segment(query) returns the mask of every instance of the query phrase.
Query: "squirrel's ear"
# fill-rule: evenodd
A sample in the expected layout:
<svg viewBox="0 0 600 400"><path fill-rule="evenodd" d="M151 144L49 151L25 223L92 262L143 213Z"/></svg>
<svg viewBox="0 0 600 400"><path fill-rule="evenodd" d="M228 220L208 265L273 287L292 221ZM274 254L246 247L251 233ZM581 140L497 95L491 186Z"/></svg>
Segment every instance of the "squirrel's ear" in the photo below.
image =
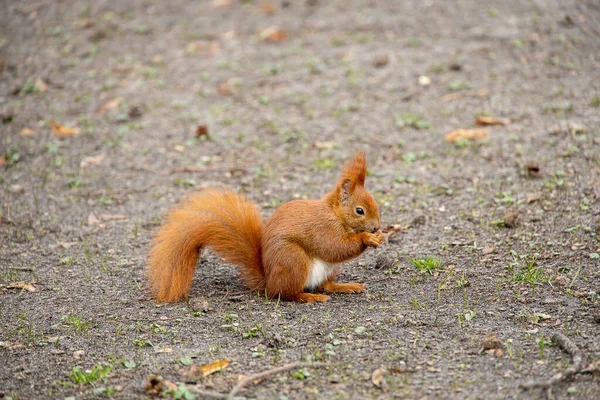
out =
<svg viewBox="0 0 600 400"><path fill-rule="evenodd" d="M355 155L353 159L349 160L346 164L342 172L342 181L348 179L352 180L354 185L364 186L367 171L366 162L366 155L364 151L360 151Z"/></svg>
<svg viewBox="0 0 600 400"><path fill-rule="evenodd" d="M346 203L355 190L356 186L364 186L364 182L366 177L366 156L364 151L361 151L354 156L354 158L347 162L342 172L342 176L339 182L338 187L341 203Z"/></svg>
<svg viewBox="0 0 600 400"><path fill-rule="evenodd" d="M354 191L355 187L355 185L351 179L344 179L346 180L342 180L340 186L339 184L339 189L340 203L345 204Z"/></svg>

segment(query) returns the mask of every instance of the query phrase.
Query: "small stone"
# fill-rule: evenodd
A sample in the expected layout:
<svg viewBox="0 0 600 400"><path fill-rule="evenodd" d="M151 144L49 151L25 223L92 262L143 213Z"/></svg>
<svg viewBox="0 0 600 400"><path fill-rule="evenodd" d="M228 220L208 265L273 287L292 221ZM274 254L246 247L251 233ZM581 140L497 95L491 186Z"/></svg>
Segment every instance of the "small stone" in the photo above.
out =
<svg viewBox="0 0 600 400"><path fill-rule="evenodd" d="M383 53L377 55L374 62L375 67L380 68L385 66L389 64L389 55L385 53Z"/></svg>
<svg viewBox="0 0 600 400"><path fill-rule="evenodd" d="M568 282L567 278L563 275L559 274L553 278L553 280L557 285L562 286L566 286Z"/></svg>
<svg viewBox="0 0 600 400"><path fill-rule="evenodd" d="M493 254L497 252L497 250L495 246L486 246L485 248L484 246L483 253L484 255L488 255Z"/></svg>
<svg viewBox="0 0 600 400"><path fill-rule="evenodd" d="M14 185L11 185L10 189L12 193L20 193L24 192L24 189L22 185L16 184L12 184Z"/></svg>
<svg viewBox="0 0 600 400"><path fill-rule="evenodd" d="M193 311L200 312L206 312L210 309L208 301L205 297L198 297L200 298L195 298L191 300L190 301L190 307Z"/></svg>
<svg viewBox="0 0 600 400"><path fill-rule="evenodd" d="M431 80L429 77L425 76L419 76L418 81L419 85L424 86L428 86L431 84Z"/></svg>
<svg viewBox="0 0 600 400"><path fill-rule="evenodd" d="M411 225L414 226L419 226L424 225L426 221L426 217L423 215L419 215L412 220Z"/></svg>
<svg viewBox="0 0 600 400"><path fill-rule="evenodd" d="M85 351L81 350L80 350L73 352L73 357L76 359L82 359L85 355Z"/></svg>

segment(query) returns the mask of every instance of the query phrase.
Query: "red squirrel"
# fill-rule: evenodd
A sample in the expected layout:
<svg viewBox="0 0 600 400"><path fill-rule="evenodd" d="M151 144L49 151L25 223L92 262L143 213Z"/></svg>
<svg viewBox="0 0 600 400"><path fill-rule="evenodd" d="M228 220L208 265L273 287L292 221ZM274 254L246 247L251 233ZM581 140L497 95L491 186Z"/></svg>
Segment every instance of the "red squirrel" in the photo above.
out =
<svg viewBox="0 0 600 400"><path fill-rule="evenodd" d="M171 211L153 239L153 246L149 253L148 279L153 293L157 301L172 302L186 297L190 289L199 252L204 248L208 248L239 269L245 283L250 289L266 293L268 297L301 302L326 302L328 295L305 291L357 293L363 291L364 283L334 283L340 272L340 263L359 256L367 247L377 248L384 237L380 229L380 217L377 204L364 186L366 175L366 157L364 152L360 152L346 164L334 189L319 200L294 200L281 205L264 225L258 206L251 200L228 189L208 189L192 195L177 208Z"/></svg>

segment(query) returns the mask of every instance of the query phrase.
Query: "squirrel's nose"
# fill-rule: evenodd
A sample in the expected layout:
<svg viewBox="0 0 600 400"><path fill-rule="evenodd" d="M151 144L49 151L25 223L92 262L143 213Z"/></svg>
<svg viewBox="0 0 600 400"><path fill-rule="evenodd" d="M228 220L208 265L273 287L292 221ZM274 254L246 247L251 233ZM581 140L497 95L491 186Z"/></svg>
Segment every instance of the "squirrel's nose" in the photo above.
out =
<svg viewBox="0 0 600 400"><path fill-rule="evenodd" d="M380 228L381 227L375 227L372 229L372 233L376 233Z"/></svg>

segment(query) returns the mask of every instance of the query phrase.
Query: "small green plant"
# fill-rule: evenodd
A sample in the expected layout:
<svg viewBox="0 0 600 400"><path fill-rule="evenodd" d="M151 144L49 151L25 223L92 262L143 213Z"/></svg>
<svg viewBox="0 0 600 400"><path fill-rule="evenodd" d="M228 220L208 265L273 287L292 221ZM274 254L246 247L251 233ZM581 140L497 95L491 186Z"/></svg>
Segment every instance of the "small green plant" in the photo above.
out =
<svg viewBox="0 0 600 400"><path fill-rule="evenodd" d="M305 380L307 378L311 376L311 374L308 370L304 369L302 369L292 373L292 377L295 379L301 380Z"/></svg>
<svg viewBox="0 0 600 400"><path fill-rule="evenodd" d="M132 343L137 346L142 347L153 347L153 344L149 341L143 338L135 338Z"/></svg>
<svg viewBox="0 0 600 400"><path fill-rule="evenodd" d="M93 325L93 320L91 319L84 321L81 316L77 315L72 311L70 314L62 316L62 321L64 321L70 328L72 330L79 334L86 334Z"/></svg>
<svg viewBox="0 0 600 400"><path fill-rule="evenodd" d="M196 400L196 396L194 393L190 392L186 385L182 383L181 383L177 389L175 390L170 390L169 389L168 394L172 395L174 399Z"/></svg>
<svg viewBox="0 0 600 400"><path fill-rule="evenodd" d="M73 367L71 373L70 378L74 383L79 384L83 383L88 384L92 384L94 381L106 379L112 370L112 365L105 363L100 363L93 366L91 370L85 371L82 367L78 366Z"/></svg>
<svg viewBox="0 0 600 400"><path fill-rule="evenodd" d="M545 346L546 342L544 336L539 336L536 340L536 342L538 345L539 350L541 358L544 359Z"/></svg>
<svg viewBox="0 0 600 400"><path fill-rule="evenodd" d="M509 264L509 268L512 269L513 275L510 282L525 283L535 287L535 285L540 285L549 281L549 279L538 265L537 267L535 258L531 258L526 260L524 266L519 268L519 264L517 262Z"/></svg>
<svg viewBox="0 0 600 400"><path fill-rule="evenodd" d="M409 259L410 263L421 272L426 272L431 274L442 266L443 262L441 258L432 257L427 255L425 258L419 258Z"/></svg>
<svg viewBox="0 0 600 400"><path fill-rule="evenodd" d="M400 116L396 116L395 120L396 126L400 128L411 127L417 129L417 130L422 129L426 129L431 127L431 124L427 121L423 119L420 115L411 113L407 113Z"/></svg>

